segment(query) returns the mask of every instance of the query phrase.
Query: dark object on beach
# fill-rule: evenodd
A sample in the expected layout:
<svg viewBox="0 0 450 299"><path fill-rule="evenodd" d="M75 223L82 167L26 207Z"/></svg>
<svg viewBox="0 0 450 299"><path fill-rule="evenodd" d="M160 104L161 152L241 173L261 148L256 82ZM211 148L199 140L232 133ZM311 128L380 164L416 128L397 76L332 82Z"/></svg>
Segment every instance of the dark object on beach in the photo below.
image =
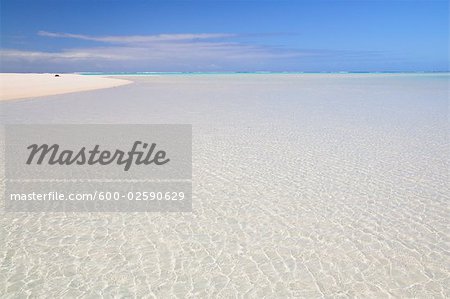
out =
<svg viewBox="0 0 450 299"><path fill-rule="evenodd" d="M53 75L56 77L60 77L60 75L58 74Z"/></svg>

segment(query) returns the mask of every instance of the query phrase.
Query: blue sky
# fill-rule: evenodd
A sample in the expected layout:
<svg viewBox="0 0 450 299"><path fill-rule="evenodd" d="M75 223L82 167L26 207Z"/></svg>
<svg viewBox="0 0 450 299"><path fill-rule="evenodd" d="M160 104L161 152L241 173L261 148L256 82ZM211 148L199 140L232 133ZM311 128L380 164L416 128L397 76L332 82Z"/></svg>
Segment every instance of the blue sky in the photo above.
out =
<svg viewBox="0 0 450 299"><path fill-rule="evenodd" d="M237 0L219 1L204 1L188 0L182 1L68 0L64 1L16 0L1 0L1 61L0 70L4 72L61 72L94 71L299 71L311 72L332 71L449 71L449 1L319 1L283 0L241 1Z"/></svg>

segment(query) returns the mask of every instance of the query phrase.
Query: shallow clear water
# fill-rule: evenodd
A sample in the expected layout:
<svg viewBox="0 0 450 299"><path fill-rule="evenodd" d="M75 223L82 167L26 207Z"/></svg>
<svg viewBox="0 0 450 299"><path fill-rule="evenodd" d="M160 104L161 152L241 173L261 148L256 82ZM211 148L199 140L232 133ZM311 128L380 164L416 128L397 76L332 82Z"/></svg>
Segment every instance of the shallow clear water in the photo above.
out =
<svg viewBox="0 0 450 299"><path fill-rule="evenodd" d="M116 88L1 103L2 123L193 123L193 213L40 214L2 213L0 230L0 296L10 298L23 296L72 297L90 295L94 297L228 297L238 296L283 298L288 297L448 297L450 281L449 238L448 74L261 74L255 75L236 74L232 75L172 76L144 76L126 77L136 83Z"/></svg>

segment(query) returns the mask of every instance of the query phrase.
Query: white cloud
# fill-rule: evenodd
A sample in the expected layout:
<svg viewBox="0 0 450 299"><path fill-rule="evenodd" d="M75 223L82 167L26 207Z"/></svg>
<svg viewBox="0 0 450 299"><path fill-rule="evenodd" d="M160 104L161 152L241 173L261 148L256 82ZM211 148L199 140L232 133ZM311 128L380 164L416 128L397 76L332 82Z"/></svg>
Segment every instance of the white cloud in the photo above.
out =
<svg viewBox="0 0 450 299"><path fill-rule="evenodd" d="M126 57L122 55L115 54L109 53L99 53L96 51L92 51L88 49L84 50L74 50L58 52L46 52L34 51L14 50L2 49L0 52L0 56L3 59L22 59L30 61L37 60L59 60L63 59L74 60L99 59L113 60L117 60L126 59Z"/></svg>
<svg viewBox="0 0 450 299"><path fill-rule="evenodd" d="M171 42L188 41L210 39L226 38L235 37L235 34L214 33L212 34L208 33L194 34L170 34L148 35L141 35L119 36L94 36L78 34L64 33L56 33L44 31L39 31L38 35L47 37L60 38L68 38L92 41L109 43L130 44L148 43L163 42Z"/></svg>
<svg viewBox="0 0 450 299"><path fill-rule="evenodd" d="M61 68L73 71L90 69L97 70L120 70L124 69L131 70L137 69L142 70L199 70L212 68L216 70L227 69L251 69L257 67L263 67L265 63L276 60L282 61L303 56L311 56L315 53L241 43L230 41L231 37L235 37L239 35L218 33L208 34L167 34L140 36L104 36L100 37L88 35L39 31L39 36L55 38L68 38L105 43L101 46L95 45L83 48L77 47L48 52L11 49L0 49L0 56L4 67L9 69L18 66L22 69L32 68L36 66L43 67L48 66L57 69Z"/></svg>

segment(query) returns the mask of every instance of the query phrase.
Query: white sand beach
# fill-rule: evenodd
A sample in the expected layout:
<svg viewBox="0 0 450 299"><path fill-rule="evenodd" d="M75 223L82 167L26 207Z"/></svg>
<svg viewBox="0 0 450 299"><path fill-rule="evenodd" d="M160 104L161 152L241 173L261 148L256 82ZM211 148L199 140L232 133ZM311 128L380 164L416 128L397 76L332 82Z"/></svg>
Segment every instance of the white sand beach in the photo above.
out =
<svg viewBox="0 0 450 299"><path fill-rule="evenodd" d="M99 89L119 86L131 83L130 81L119 79L105 78L98 76L86 76L74 74L58 74L59 76L55 78L55 74L30 74L8 73L0 73L0 100L8 100L39 97L60 94Z"/></svg>
<svg viewBox="0 0 450 299"><path fill-rule="evenodd" d="M92 123L137 124L193 124L193 213L2 213L0 219L0 298L48 297L57 298L348 298L450 298L449 218L448 135L448 74L305 74L235 75L181 75L117 77L117 83L129 80L135 83L114 88L42 97L32 101L2 101L0 105L1 123L86 124ZM73 76L84 82L110 79ZM49 77L46 83L65 79ZM0 163L5 163L3 154Z"/></svg>

